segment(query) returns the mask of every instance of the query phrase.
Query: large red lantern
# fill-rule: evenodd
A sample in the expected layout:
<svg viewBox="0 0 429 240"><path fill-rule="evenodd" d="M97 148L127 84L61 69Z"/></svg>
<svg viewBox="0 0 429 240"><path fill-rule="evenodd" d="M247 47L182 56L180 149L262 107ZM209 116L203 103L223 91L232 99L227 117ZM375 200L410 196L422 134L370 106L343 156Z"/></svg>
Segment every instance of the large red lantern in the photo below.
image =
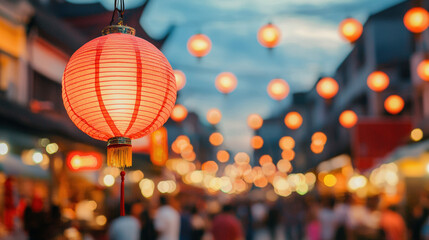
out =
<svg viewBox="0 0 429 240"><path fill-rule="evenodd" d="M351 128L356 125L357 121L358 121L358 117L354 111L350 110L346 110L341 113L339 117L339 121L342 126L346 128Z"/></svg>
<svg viewBox="0 0 429 240"><path fill-rule="evenodd" d="M166 58L155 46L143 39L134 36L136 30L122 24L124 8L124 0L121 0L119 5L121 9L115 8L111 23L113 23L116 12L120 13L118 24L109 26L103 29L103 35L85 44L74 53L67 64L62 78L62 97L67 113L76 126L91 137L108 142L107 165L122 168L131 166L132 158L131 139L140 138L153 132L159 128L167 121L174 106L176 98L176 83L172 68ZM121 192L121 215L124 215L123 200L123 186ZM125 172L121 171L122 187Z"/></svg>
<svg viewBox="0 0 429 240"><path fill-rule="evenodd" d="M269 23L260 28L257 35L258 41L261 45L267 48L273 48L277 46L280 40L280 30L274 25L270 23Z"/></svg>
<svg viewBox="0 0 429 240"><path fill-rule="evenodd" d="M429 14L424 8L420 7L416 7L409 10L408 10L403 19L404 24L406 28L410 31L414 33L420 33L427 29L429 25Z"/></svg>
<svg viewBox="0 0 429 240"><path fill-rule="evenodd" d="M356 41L361 35L363 31L363 27L361 23L357 20L353 18L347 18L342 21L339 26L339 31L342 37L348 41L352 43Z"/></svg>
<svg viewBox="0 0 429 240"><path fill-rule="evenodd" d="M429 81L429 60L425 59L418 64L417 69L418 76L423 80L425 81Z"/></svg>
<svg viewBox="0 0 429 240"><path fill-rule="evenodd" d="M227 72L221 72L216 78L215 82L215 86L217 89L219 91L224 94L228 94L235 90L235 89L237 85L237 79L233 73Z"/></svg>
<svg viewBox="0 0 429 240"><path fill-rule="evenodd" d="M270 81L267 87L267 91L270 97L275 100L279 101L287 97L290 91L288 83L285 80L281 79L274 79Z"/></svg>
<svg viewBox="0 0 429 240"><path fill-rule="evenodd" d="M188 51L194 56L198 58L204 57L205 56L210 52L212 44L210 38L203 34L196 34L189 38L187 45Z"/></svg>
<svg viewBox="0 0 429 240"><path fill-rule="evenodd" d="M339 86L335 79L328 77L324 77L326 78L323 78L317 83L316 88L317 93L322 97L326 99L330 99L334 97L337 93L339 89Z"/></svg>
<svg viewBox="0 0 429 240"><path fill-rule="evenodd" d="M388 87L390 81L388 75L385 73L381 71L374 71L368 76L367 80L367 84L370 89L376 92L380 92L384 90Z"/></svg>

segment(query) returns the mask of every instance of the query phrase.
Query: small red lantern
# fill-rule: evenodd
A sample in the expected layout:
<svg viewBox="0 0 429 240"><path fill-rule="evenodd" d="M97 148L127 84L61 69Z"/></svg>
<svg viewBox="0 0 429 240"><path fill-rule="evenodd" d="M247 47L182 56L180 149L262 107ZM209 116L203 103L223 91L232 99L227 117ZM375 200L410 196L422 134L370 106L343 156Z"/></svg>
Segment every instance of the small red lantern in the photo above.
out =
<svg viewBox="0 0 429 240"><path fill-rule="evenodd" d="M407 12L404 17L403 21L406 28L410 31L414 33L420 33L427 29L429 25L429 13L423 8L419 7L415 7L407 11Z"/></svg>
<svg viewBox="0 0 429 240"><path fill-rule="evenodd" d="M385 73L381 71L374 71L368 76L367 80L367 84L370 89L376 92L380 92L384 90L388 87L390 81L388 75Z"/></svg>
<svg viewBox="0 0 429 240"><path fill-rule="evenodd" d="M403 110L405 104L403 99L400 96L396 95L391 95L385 100L384 104L386 111L390 113L391 114L395 115L399 113Z"/></svg>
<svg viewBox="0 0 429 240"><path fill-rule="evenodd" d="M203 34L194 34L188 41L187 46L189 53L198 58L204 57L205 56L210 52L212 45L210 38Z"/></svg>
<svg viewBox="0 0 429 240"><path fill-rule="evenodd" d="M186 77L184 73L182 71L178 70L174 70L174 74L176 82L177 90L178 91L182 89L183 89L183 88L186 84Z"/></svg>
<svg viewBox="0 0 429 240"><path fill-rule="evenodd" d="M257 130L262 127L263 123L263 120L261 116L257 114L250 114L247 119L248 126L252 129L255 130Z"/></svg>
<svg viewBox="0 0 429 240"><path fill-rule="evenodd" d="M280 40L280 30L274 25L270 23L265 25L259 29L257 37L260 44L265 47L269 48L273 48L277 46Z"/></svg>
<svg viewBox="0 0 429 240"><path fill-rule="evenodd" d="M290 129L294 130L299 128L302 124L303 120L301 115L297 112L289 112L285 117L284 121L286 126Z"/></svg>
<svg viewBox="0 0 429 240"><path fill-rule="evenodd" d="M210 124L215 125L219 123L221 121L222 115L219 109L213 108L208 111L206 116L207 120Z"/></svg>
<svg viewBox="0 0 429 240"><path fill-rule="evenodd" d="M352 43L356 41L361 35L363 31L363 27L361 23L357 20L353 18L347 18L342 21L339 26L339 30L342 37Z"/></svg>
<svg viewBox="0 0 429 240"><path fill-rule="evenodd" d="M171 115L171 119L177 122L182 122L187 117L188 113L187 109L182 105L178 104L176 105L175 105L172 111Z"/></svg>
<svg viewBox="0 0 429 240"><path fill-rule="evenodd" d="M425 81L429 81L429 60L425 59L418 64L417 69L418 76L423 80Z"/></svg>
<svg viewBox="0 0 429 240"><path fill-rule="evenodd" d="M318 82L316 86L316 90L320 96L326 99L330 99L334 97L337 93L339 89L339 86L335 79L328 77L324 77L326 78L323 78Z"/></svg>
<svg viewBox="0 0 429 240"><path fill-rule="evenodd" d="M281 79L275 79L271 80L267 87L267 91L270 97L275 100L279 101L287 97L290 91L288 83L285 80Z"/></svg>
<svg viewBox="0 0 429 240"><path fill-rule="evenodd" d="M228 94L235 90L235 89L237 85L237 79L233 73L227 72L221 72L216 78L215 82L215 86L219 92L223 93L224 94Z"/></svg>
<svg viewBox="0 0 429 240"><path fill-rule="evenodd" d="M358 121L358 117L354 111L350 110L345 110L347 111L342 112L339 117L339 121L342 126L346 128L351 128L356 125L357 121Z"/></svg>

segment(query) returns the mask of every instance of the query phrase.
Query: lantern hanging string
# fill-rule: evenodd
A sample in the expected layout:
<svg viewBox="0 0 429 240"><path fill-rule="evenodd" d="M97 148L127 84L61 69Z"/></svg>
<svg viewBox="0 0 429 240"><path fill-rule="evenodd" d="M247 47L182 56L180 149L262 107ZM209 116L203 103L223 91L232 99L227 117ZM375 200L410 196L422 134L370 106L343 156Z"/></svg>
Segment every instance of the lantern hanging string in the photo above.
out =
<svg viewBox="0 0 429 240"><path fill-rule="evenodd" d="M119 9L118 6L118 0L115 0L114 3L114 9L112 14L112 18L110 22L110 25L113 25L116 13L120 14L119 15L118 20L118 25L122 25L123 23L124 14L125 8L124 0L119 0Z"/></svg>
<svg viewBox="0 0 429 240"><path fill-rule="evenodd" d="M124 182L125 172L123 169L120 173L121 179L121 184L120 201L120 216L125 216L124 199Z"/></svg>

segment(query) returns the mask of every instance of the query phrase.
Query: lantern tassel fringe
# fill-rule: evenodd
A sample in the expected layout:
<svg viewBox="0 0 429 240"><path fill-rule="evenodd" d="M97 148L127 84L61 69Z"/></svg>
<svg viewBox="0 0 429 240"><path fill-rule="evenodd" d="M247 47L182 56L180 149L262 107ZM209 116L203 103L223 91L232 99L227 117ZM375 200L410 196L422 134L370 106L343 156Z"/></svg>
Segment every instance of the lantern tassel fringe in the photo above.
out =
<svg viewBox="0 0 429 240"><path fill-rule="evenodd" d="M131 141L126 138L111 138L113 139L109 139L107 150L107 165L110 167L116 167L121 168L128 167L132 166L132 152ZM120 141L124 139L125 139L125 143Z"/></svg>

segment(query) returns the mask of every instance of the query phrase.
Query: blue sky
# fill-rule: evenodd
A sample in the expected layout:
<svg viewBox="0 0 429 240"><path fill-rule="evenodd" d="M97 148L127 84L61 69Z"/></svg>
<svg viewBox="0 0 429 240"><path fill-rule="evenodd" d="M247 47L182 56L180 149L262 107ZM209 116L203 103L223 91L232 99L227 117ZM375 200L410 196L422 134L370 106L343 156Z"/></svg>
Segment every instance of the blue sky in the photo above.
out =
<svg viewBox="0 0 429 240"><path fill-rule="evenodd" d="M280 103L270 99L266 91L267 83L274 78L284 78L289 84L292 92L309 90L320 75L331 75L352 47L339 37L337 28L342 19L353 16L363 23L369 15L402 1L400 0L152 0L141 20L141 24L152 37L161 37L171 24L177 27L166 43L163 50L173 68L182 70L187 75L187 85L180 92L178 103L183 104L188 110L197 112L205 123L205 114L211 108L215 107L220 109L223 115L219 128L225 137L223 148L236 152L241 151L252 152L249 144L252 133L246 125L246 117L253 112L268 117L278 109L287 106L290 102L291 95ZM257 43L256 35L259 28L269 22L276 24L282 30L282 39L278 47L270 52ZM199 62L187 52L186 44L189 37L199 32L204 33L211 38L213 45L211 52ZM215 77L222 71L232 72L237 76L238 82L237 89L227 97L217 92L214 83ZM130 7L141 5L146 0L125 0L125 6ZM100 0L107 8L111 8L114 0ZM78 3L94 2L99 0L69 0Z"/></svg>

